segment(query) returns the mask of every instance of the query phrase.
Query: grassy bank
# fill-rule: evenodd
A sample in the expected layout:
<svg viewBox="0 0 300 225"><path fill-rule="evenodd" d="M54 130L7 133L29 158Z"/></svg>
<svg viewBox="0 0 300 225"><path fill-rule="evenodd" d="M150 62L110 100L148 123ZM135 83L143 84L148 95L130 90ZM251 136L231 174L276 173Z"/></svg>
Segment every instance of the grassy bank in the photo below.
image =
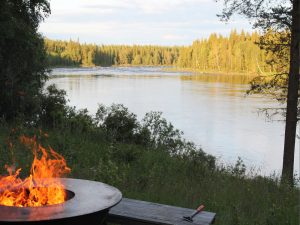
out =
<svg viewBox="0 0 300 225"><path fill-rule="evenodd" d="M101 126L91 126L88 121L88 117L84 117L82 112L81 117L76 119L76 124L71 125L73 121L65 121L63 127L48 127L42 126L34 128L30 128L2 123L0 127L0 143L1 165L5 165L14 158L17 166L23 168L23 175L29 170L32 158L31 152L19 143L18 138L22 133L29 136L38 135L38 140L45 146L50 145L65 157L71 170L71 177L101 181L115 186L120 189L125 197L144 200L185 207L195 208L201 203L205 203L207 211L217 212L216 224L228 225L249 224L299 224L299 189L278 185L277 177L264 177L246 174L244 165L240 160L235 165L224 167L215 165L214 158L201 152L194 151L188 146L182 145L186 152L174 152L169 149L174 149L174 145L167 145L165 141L158 145L159 140L155 143L138 142L130 135L123 139L116 133L112 134L108 124L113 122L112 118L117 119L107 113ZM119 108L114 115L124 116L128 119L132 114L124 114L124 108ZM9 139L14 145L14 154L12 155L7 145ZM48 137L40 134L39 127L42 127ZM169 126L161 120L159 126ZM5 173L2 166L1 174Z"/></svg>

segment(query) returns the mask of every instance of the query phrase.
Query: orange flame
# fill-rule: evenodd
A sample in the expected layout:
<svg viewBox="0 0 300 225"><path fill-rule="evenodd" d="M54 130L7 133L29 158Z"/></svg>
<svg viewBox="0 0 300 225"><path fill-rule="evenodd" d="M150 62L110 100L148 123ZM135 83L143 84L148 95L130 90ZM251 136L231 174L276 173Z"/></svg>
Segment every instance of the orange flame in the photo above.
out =
<svg viewBox="0 0 300 225"><path fill-rule="evenodd" d="M67 167L65 159L50 147L48 150L36 142L36 137L31 138L22 136L20 138L21 143L31 148L34 155L34 159L31 167L30 174L27 178L23 179L19 177L21 169L15 170L14 166L5 166L5 167L9 174L8 176L0 176L0 205L22 207L33 207L57 204L64 202L66 198L66 193L63 185L60 181L59 178L70 172L70 168Z"/></svg>

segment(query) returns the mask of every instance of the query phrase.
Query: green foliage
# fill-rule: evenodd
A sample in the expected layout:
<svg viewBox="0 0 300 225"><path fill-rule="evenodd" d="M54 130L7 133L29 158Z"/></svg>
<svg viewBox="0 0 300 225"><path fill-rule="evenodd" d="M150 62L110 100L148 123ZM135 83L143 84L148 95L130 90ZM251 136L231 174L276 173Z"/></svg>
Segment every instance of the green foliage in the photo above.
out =
<svg viewBox="0 0 300 225"><path fill-rule="evenodd" d="M50 66L101 66L124 65L174 65L178 56L178 51L179 47L146 46L142 46L136 45L132 46L116 45L103 45L99 46L90 44L80 44L77 40L77 42L70 40L69 42L65 41L56 41L45 39L45 44L48 55L48 62Z"/></svg>
<svg viewBox="0 0 300 225"><path fill-rule="evenodd" d="M28 118L32 118L39 109L40 97L41 90L46 79L46 73L45 69L46 59L46 54L44 48L42 36L37 31L38 25L41 20L50 13L49 4L47 0L30 1L20 0L14 1L2 0L0 7L0 28L1 32L0 39L0 97L1 101L0 110L0 117L4 117L8 120L12 120L17 117Z"/></svg>
<svg viewBox="0 0 300 225"><path fill-rule="evenodd" d="M55 127L62 123L67 114L66 104L67 102L65 97L66 93L64 90L59 90L54 86L56 85L52 85L47 87L46 92L42 95L40 119L44 125L45 124Z"/></svg>
<svg viewBox="0 0 300 225"><path fill-rule="evenodd" d="M82 44L72 41L55 41L47 39L45 41L49 62L51 66L100 66L123 65L164 65L168 66L172 65L182 68L188 68L201 71L253 73L271 72L280 71L280 67L267 63L280 58L271 54L266 55L267 48L261 49L255 43L260 41L261 38L272 40L278 35L271 32L265 37L260 35L256 32L250 34L243 31L240 34L233 30L228 38L221 35L211 34L208 39L196 40L191 46L183 47L142 46L136 45L132 46L120 45L113 45L101 46L86 44Z"/></svg>
<svg viewBox="0 0 300 225"><path fill-rule="evenodd" d="M266 62L272 69L275 73L268 75L263 74L254 78L251 82L251 87L248 92L252 94L258 93L270 96L275 99L282 103L285 103L287 99L288 75L289 71L290 49L289 47L290 43L290 32L286 31L277 31L267 30L264 36L259 39L258 44L266 53Z"/></svg>
<svg viewBox="0 0 300 225"><path fill-rule="evenodd" d="M211 34L209 38L200 40L194 41L192 45L186 48L182 48L179 54L180 55L178 62L179 67L184 67L191 68L202 71L227 72L251 73L256 74L263 72L274 72L275 68L270 67L267 63L267 60L265 55L265 51L260 49L255 43L259 40L260 36L256 31L251 34L242 31L239 35L234 29L228 37L224 37L221 35Z"/></svg>
<svg viewBox="0 0 300 225"><path fill-rule="evenodd" d="M127 108L120 104L114 104L110 107L106 108L105 106L101 105L99 107L96 114L96 120L99 125L106 131L108 136L113 140L120 142L126 143L127 142L131 142L135 140L135 135L136 135L139 124L134 114L129 112Z"/></svg>
<svg viewBox="0 0 300 225"><path fill-rule="evenodd" d="M142 121L142 129L143 131L147 130L149 134L151 146L154 147L158 148L163 147L167 147L171 153L175 154L178 153L182 152L183 148L187 147L189 148L184 150L188 151L190 147L194 148L182 138L182 136L183 132L179 131L180 130L173 128L175 127L164 118L162 117L162 113L160 112L149 112L151 113L146 113L146 114Z"/></svg>
<svg viewBox="0 0 300 225"><path fill-rule="evenodd" d="M141 122L138 121L135 114L131 113L127 108L119 104L114 104L108 108L100 104L95 117L93 120L97 127L104 130L109 140L115 142L138 144L152 149L163 149L170 154L175 155L182 155L194 153L196 152L203 153L199 158L206 159L210 158L192 143L185 140L182 136L183 133L177 129L163 117L161 112L153 112L147 113ZM208 160L210 164L214 164L214 157L212 157Z"/></svg>
<svg viewBox="0 0 300 225"><path fill-rule="evenodd" d="M37 114L37 118L35 122L35 126L41 126L46 128L63 129L69 129L75 132L80 132L92 130L96 128L96 122L88 113L88 109L82 109L78 110L74 107L67 106L66 91L57 89L55 85L49 85L46 90L41 96L41 110Z"/></svg>
<svg viewBox="0 0 300 225"><path fill-rule="evenodd" d="M239 157L238 156L238 160L237 160L235 165L233 166L228 167L227 170L232 174L238 177L245 177L246 173L246 167L241 158Z"/></svg>
<svg viewBox="0 0 300 225"><path fill-rule="evenodd" d="M250 174L244 170L243 162L239 159L235 165L210 167L201 161L196 153L183 156L170 154L163 149L155 149L132 143L111 142L105 134L94 130L75 132L71 129L51 129L45 130L50 138L38 137L44 146L50 145L66 158L68 165L72 170L71 177L101 181L115 186L120 189L125 197L138 199L191 208L195 208L201 203L205 204L207 211L217 212L216 224L229 225L235 224L244 225L257 224L262 225L281 224L299 225L299 189L279 184L278 177L271 176L267 177L259 176L254 173ZM20 134L32 135L40 132L26 129L22 129L11 133L10 138L14 144L14 156L7 146L7 135L12 129L8 126L0 125L0 149L1 153L0 164L4 165L10 162L13 157L17 167L23 166L22 175L29 171L30 165L32 159L31 152L18 143L18 138Z"/></svg>

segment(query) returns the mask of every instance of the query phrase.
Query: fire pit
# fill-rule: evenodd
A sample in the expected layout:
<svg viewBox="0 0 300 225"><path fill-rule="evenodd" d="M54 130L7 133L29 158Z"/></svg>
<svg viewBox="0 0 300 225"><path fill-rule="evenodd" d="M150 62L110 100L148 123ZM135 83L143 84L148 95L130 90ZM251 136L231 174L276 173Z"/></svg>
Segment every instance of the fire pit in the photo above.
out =
<svg viewBox="0 0 300 225"><path fill-rule="evenodd" d="M53 150L50 146L44 147L38 142L36 136L30 137L22 135L19 139L21 144L30 149L34 156L29 175L23 179L21 175L21 169L14 166L5 165L8 174L4 176L0 175L0 224L28 224L36 225L41 224L45 225L56 224L66 224L70 225L89 224L102 224L110 208L117 204L121 201L122 195L118 189L99 182L76 179L60 178L64 175L70 173L71 169L67 166L66 161L63 156ZM9 146L13 152L13 146L10 142ZM45 135L40 131L41 135Z"/></svg>
<svg viewBox="0 0 300 225"><path fill-rule="evenodd" d="M70 225L89 224L102 224L105 220L107 214L110 208L114 206L120 202L122 198L121 192L117 189L111 186L98 182L78 179L60 178L62 185L63 183L67 194L64 202L59 204L34 207L24 207L4 206L0 206L0 224L45 224L66 224Z"/></svg>

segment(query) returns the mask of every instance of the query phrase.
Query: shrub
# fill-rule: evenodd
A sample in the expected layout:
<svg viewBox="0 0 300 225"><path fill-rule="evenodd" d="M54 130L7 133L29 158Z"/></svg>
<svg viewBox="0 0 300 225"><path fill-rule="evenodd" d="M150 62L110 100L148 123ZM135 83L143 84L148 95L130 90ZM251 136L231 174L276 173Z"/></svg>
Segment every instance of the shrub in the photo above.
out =
<svg viewBox="0 0 300 225"><path fill-rule="evenodd" d="M107 133L108 137L115 141L126 143L135 142L135 138L138 129L140 125L137 120L136 115L132 113L124 106L120 104L114 104L110 107L107 107L100 105L97 111L95 120L98 125L104 129Z"/></svg>
<svg viewBox="0 0 300 225"><path fill-rule="evenodd" d="M54 128L61 125L64 121L67 115L68 108L66 105L67 102L66 97L66 91L57 89L55 85L49 85L46 90L41 97L42 98L41 105L40 120L41 123L45 126L51 127Z"/></svg>

